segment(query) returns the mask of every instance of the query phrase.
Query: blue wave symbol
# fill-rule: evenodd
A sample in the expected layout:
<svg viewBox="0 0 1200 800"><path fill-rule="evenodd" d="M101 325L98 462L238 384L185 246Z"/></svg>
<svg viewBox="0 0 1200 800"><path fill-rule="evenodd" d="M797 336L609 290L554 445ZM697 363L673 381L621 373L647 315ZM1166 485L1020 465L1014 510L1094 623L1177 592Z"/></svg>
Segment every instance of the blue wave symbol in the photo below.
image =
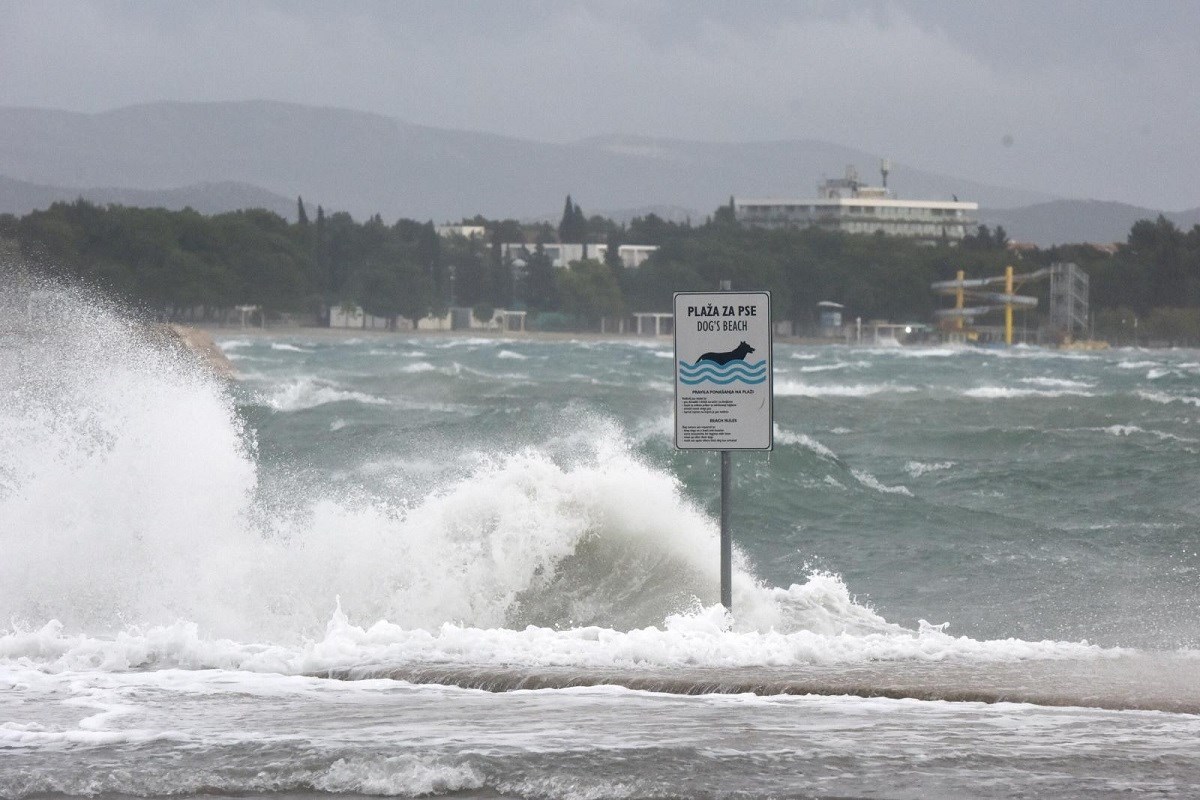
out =
<svg viewBox="0 0 1200 800"><path fill-rule="evenodd" d="M685 385L695 385L706 382L722 385L727 385L736 382L752 385L764 383L767 377L766 359L755 363L748 363L742 360L731 361L724 365L719 365L711 361L702 361L693 365L683 361L679 361L679 382Z"/></svg>

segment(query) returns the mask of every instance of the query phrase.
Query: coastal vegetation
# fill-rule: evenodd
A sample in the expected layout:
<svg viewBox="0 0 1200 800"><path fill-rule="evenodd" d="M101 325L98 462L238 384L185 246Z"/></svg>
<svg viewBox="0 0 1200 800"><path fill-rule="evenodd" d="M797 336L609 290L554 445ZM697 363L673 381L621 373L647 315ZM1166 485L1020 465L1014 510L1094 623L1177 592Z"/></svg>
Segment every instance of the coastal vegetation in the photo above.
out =
<svg viewBox="0 0 1200 800"><path fill-rule="evenodd" d="M879 234L862 236L815 229L762 230L739 226L727 205L699 224L666 221L652 214L621 224L600 216L590 217L568 196L560 225L477 218L462 221L485 230L485 236L440 235L432 223L401 219L390 224L377 215L360 222L343 212L310 211L299 199L295 223L264 209L205 216L198 212L97 205L82 200L57 204L21 217L0 216L0 238L16 242L23 260L59 277L83 281L166 320L221 321L237 306L256 306L271 316L289 315L297 321L326 321L332 309L356 306L377 317L414 320L461 306L484 318L494 307L529 310L531 327L591 329L607 318L637 311L668 311L673 291L711 289L728 279L735 288L771 289L777 317L810 326L822 299L844 304L852 318L926 321L941 301L929 289L930 282L952 278L958 269L975 276L1000 274L1007 263L1027 272L1057 261L1075 261L1089 274L1096 334L1114 340L1200 344L1200 225L1186 232L1164 218L1139 221L1116 248L1083 244L1013 251L1003 230L982 227L960 244L926 244ZM556 269L544 248L555 242L606 244L607 253ZM626 269L615 255L620 244L656 245L659 249L638 268ZM524 242L526 250L516 258L502 244Z"/></svg>

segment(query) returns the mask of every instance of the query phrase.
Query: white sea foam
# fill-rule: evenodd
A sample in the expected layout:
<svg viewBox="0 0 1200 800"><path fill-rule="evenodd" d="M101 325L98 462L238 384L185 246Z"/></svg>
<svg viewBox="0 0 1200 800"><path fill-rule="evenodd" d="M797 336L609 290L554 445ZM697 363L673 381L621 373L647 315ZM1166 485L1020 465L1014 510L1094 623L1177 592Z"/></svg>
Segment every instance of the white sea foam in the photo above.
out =
<svg viewBox="0 0 1200 800"><path fill-rule="evenodd" d="M1053 388L1086 390L1095 388L1095 384L1077 380L1045 377L1033 377L1029 378L1021 378L1020 382L1032 385Z"/></svg>
<svg viewBox="0 0 1200 800"><path fill-rule="evenodd" d="M401 373L412 374L431 372L439 370L434 364L422 361L406 365L399 370Z"/></svg>
<svg viewBox="0 0 1200 800"><path fill-rule="evenodd" d="M486 784L482 775L469 765L448 763L438 760L405 755L398 756L354 757L339 759L328 770L313 781L313 788L324 792L411 797L446 794L481 788Z"/></svg>
<svg viewBox="0 0 1200 800"><path fill-rule="evenodd" d="M776 423L774 429L774 440L777 445L798 445L816 454L834 461L838 460L836 454L830 449L815 439L803 433L795 433L782 428Z"/></svg>
<svg viewBox="0 0 1200 800"><path fill-rule="evenodd" d="M1138 434L1145 434L1163 440L1175 441L1183 443L1200 443L1200 439L1186 437L1171 433L1152 429L1144 429L1135 425L1122 425L1118 424L1100 428L1094 428L1088 430L1096 430L1108 433L1115 436L1126 437Z"/></svg>
<svg viewBox="0 0 1200 800"><path fill-rule="evenodd" d="M933 660L1008 661L1026 659L1089 658L1120 655L1123 651L1076 643L1006 639L991 641L949 635L938 626L923 625L914 631L890 624L854 600L835 577L816 574L804 584L761 591L756 598L735 594L734 602L748 602L746 613L757 615L759 626L752 630L740 621L733 625L724 607L716 605L669 617L663 625L625 631L591 625L559 630L544 627L478 628L449 623L432 630L407 628L383 620L367 626L354 625L338 610L320 638L296 645L250 644L202 637L192 623L180 623L104 638L65 634L57 622L34 630L16 630L0 635L0 667L54 672L87 670L118 671L148 668L223 669L296 675L363 666L445 665L604 668L738 667L860 663L876 661Z"/></svg>
<svg viewBox="0 0 1200 800"><path fill-rule="evenodd" d="M1122 361L1118 363L1118 367L1122 369L1139 369L1153 368L1159 366L1159 362L1143 360L1136 361Z"/></svg>
<svg viewBox="0 0 1200 800"><path fill-rule="evenodd" d="M1078 389L1038 389L998 386L986 386L969 389L962 391L962 396L977 399L1014 399L1036 397L1042 397L1051 398L1068 396L1087 397L1094 397L1093 393Z"/></svg>
<svg viewBox="0 0 1200 800"><path fill-rule="evenodd" d="M0 636L0 668L38 671L220 668L292 674L368 664L431 664L654 667L847 663L887 659L988 659L1090 657L1104 652L1082 644L974 641L925 627L915 631L891 623L856 599L838 576L819 572L785 588L765 586L735 549L733 590L736 619L717 604L717 526L671 473L637 457L620 428L594 419L578 425L579 446L568 459L535 449L481 459L409 504L335 495L321 485L274 501L260 490L254 445L225 389L197 367L132 339L123 323L100 315L89 320L83 310L76 316L89 334L34 344L40 358L0 362L11 395L0 411L0 435L9 446L0 453L0 518L8 532L0 565L0 604L8 627ZM276 407L297 408L334 399L384 402L305 377L283 386ZM905 486L885 486L867 472L853 472L859 484L883 493L911 494Z"/></svg>
<svg viewBox="0 0 1200 800"><path fill-rule="evenodd" d="M527 360L528 356L513 351L501 349L497 354L497 358L515 360Z"/></svg>
<svg viewBox="0 0 1200 800"><path fill-rule="evenodd" d="M814 398L833 397L868 397L883 393L898 394L915 392L917 388L910 386L887 384L834 384L816 385L790 380L783 380L775 383L775 395L780 396L793 396Z"/></svg>
<svg viewBox="0 0 1200 800"><path fill-rule="evenodd" d="M364 393L340 388L336 384L309 377L303 377L291 380L267 392L264 397L265 404L278 411L289 412L311 408L330 403L345 402L354 402L378 405L386 404L387 400Z"/></svg>
<svg viewBox="0 0 1200 800"><path fill-rule="evenodd" d="M227 351L235 349L244 348L252 346L252 342L248 340L241 340L237 339L227 340L223 340L217 339L216 343L221 350L227 353Z"/></svg>
<svg viewBox="0 0 1200 800"><path fill-rule="evenodd" d="M949 461L933 462L929 463L916 461L910 461L906 464L905 469L912 477L917 478L929 473L948 470L952 469L957 463L953 461Z"/></svg>
<svg viewBox="0 0 1200 800"><path fill-rule="evenodd" d="M1134 425L1114 425L1104 428L1096 429L1118 436L1128 436L1132 434L1144 432L1142 428Z"/></svg>
<svg viewBox="0 0 1200 800"><path fill-rule="evenodd" d="M302 353L311 353L315 351L286 343L276 343L274 342L269 345L272 350L279 351Z"/></svg>
<svg viewBox="0 0 1200 800"><path fill-rule="evenodd" d="M0 558L0 606L11 620L61 619L65 625L93 633L190 619L205 631L252 640L295 638L318 627L333 598L340 595L351 618L369 622L385 618L408 629L434 628L449 620L480 627L601 622L618 627L653 624L715 590L715 566L703 556L716 536L715 525L686 498L675 476L635 459L622 431L605 423L590 426L569 463L534 450L488 459L409 506L328 494L324 489L292 494L280 504L256 496L257 470L231 399L208 375L124 341L120 323L91 336L60 340L65 353L42 353L40 371L10 376L28 402L7 404L0 419L13 463L0 470L9 486L0 497L0 518L24 534ZM275 408L294 409L338 400L383 401L306 377L281 386L270 399ZM743 566L738 573L739 592L752 592L756 583ZM75 393L45 391L46 380L65 382ZM71 351L76 340L95 346L81 354ZM643 582L656 591L631 590Z"/></svg>
<svg viewBox="0 0 1200 800"><path fill-rule="evenodd" d="M1181 395L1175 395L1164 392L1145 390L1138 390L1134 393L1139 397L1160 404L1167 404L1178 403L1200 407L1200 397Z"/></svg>
<svg viewBox="0 0 1200 800"><path fill-rule="evenodd" d="M669 413L640 422L633 431L634 442L643 443L651 439L660 439L673 440L675 433L675 420Z"/></svg>
<svg viewBox="0 0 1200 800"><path fill-rule="evenodd" d="M912 492L906 487L902 485L890 486L885 485L874 476L866 471L852 469L851 472L856 479L863 485L876 491L887 494L897 494L912 497Z"/></svg>
<svg viewBox="0 0 1200 800"><path fill-rule="evenodd" d="M806 365L799 367L799 372L804 373L813 373L843 370L851 368L855 368L870 367L870 362L861 361L855 362L847 362L840 361L830 364Z"/></svg>
<svg viewBox="0 0 1200 800"><path fill-rule="evenodd" d="M880 355L907 358L945 358L966 355L974 355L978 353L977 349L966 346L950 345L931 347L920 347L902 346L898 344L879 348L873 347L864 348L863 352Z"/></svg>

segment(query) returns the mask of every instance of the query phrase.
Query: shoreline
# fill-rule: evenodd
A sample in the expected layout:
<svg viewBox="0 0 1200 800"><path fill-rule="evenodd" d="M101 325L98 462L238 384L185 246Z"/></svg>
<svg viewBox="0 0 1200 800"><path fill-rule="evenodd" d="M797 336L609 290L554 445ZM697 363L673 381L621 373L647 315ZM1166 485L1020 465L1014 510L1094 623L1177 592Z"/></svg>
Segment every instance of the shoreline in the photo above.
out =
<svg viewBox="0 0 1200 800"><path fill-rule="evenodd" d="M603 333L596 331L509 331L489 329L445 330L397 330L342 328L299 326L243 327L196 324L187 327L204 332L213 337L227 339L242 336L261 339L305 337L329 340L360 338L415 338L484 339L502 341L597 341L619 343L673 344L673 335L654 336L625 333ZM774 336L774 342L780 344L815 346L847 346L846 342L812 338Z"/></svg>

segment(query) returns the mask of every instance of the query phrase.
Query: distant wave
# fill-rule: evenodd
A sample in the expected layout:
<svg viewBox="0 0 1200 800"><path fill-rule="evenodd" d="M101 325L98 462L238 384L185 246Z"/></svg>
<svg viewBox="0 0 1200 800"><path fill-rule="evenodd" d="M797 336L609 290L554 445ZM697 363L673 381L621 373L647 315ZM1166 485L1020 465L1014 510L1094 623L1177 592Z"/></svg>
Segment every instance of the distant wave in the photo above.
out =
<svg viewBox="0 0 1200 800"><path fill-rule="evenodd" d="M870 367L872 363L865 361L848 362L838 361L830 364L810 365L801 366L798 370L802 373L810 373L832 371L850 368L863 368Z"/></svg>
<svg viewBox="0 0 1200 800"><path fill-rule="evenodd" d="M906 464L905 469L912 477L917 478L931 472L943 471L952 469L957 463L953 461L947 461L928 463L914 461L910 461Z"/></svg>
<svg viewBox="0 0 1200 800"><path fill-rule="evenodd" d="M796 445L806 449L818 455L836 462L841 461L833 451L815 439L805 434L798 434L780 427L777 423L774 428L774 440L777 445Z"/></svg>
<svg viewBox="0 0 1200 800"><path fill-rule="evenodd" d="M840 384L820 385L814 385L791 380L779 382L775 387L775 394L779 396L796 396L816 398L827 397L867 397L882 393L909 393L917 391L915 387L889 384L862 384L844 385Z"/></svg>
<svg viewBox="0 0 1200 800"><path fill-rule="evenodd" d="M376 405L387 405L387 400L360 392L342 389L330 383L309 378L299 378L288 382L270 392L265 398L265 404L278 411L291 412L337 402L355 402Z"/></svg>
<svg viewBox="0 0 1200 800"><path fill-rule="evenodd" d="M1051 388L1087 390L1095 388L1095 384L1076 380L1042 377L1033 377L1029 378L1022 378L1019 382L1033 385Z"/></svg>
<svg viewBox="0 0 1200 800"><path fill-rule="evenodd" d="M1161 440L1177 441L1183 443L1196 443L1200 440L1193 438L1185 437L1170 433L1151 429L1147 430L1135 425L1123 425L1117 424L1102 428L1090 429L1104 432L1121 437L1125 437L1140 433L1150 435Z"/></svg>
<svg viewBox="0 0 1200 800"><path fill-rule="evenodd" d="M1135 394L1143 399L1162 404L1180 403L1200 407L1200 397L1171 395L1163 392L1154 391L1138 390Z"/></svg>
<svg viewBox="0 0 1200 800"><path fill-rule="evenodd" d="M1037 389L997 386L979 387L962 391L962 396L977 399L1011 399L1037 397L1043 397L1050 398L1067 396L1094 397L1094 393L1076 389Z"/></svg>
<svg viewBox="0 0 1200 800"><path fill-rule="evenodd" d="M912 497L913 493L906 487L902 485L890 486L885 485L873 475L862 470L852 469L851 473L860 484L881 493L888 494L897 494Z"/></svg>

